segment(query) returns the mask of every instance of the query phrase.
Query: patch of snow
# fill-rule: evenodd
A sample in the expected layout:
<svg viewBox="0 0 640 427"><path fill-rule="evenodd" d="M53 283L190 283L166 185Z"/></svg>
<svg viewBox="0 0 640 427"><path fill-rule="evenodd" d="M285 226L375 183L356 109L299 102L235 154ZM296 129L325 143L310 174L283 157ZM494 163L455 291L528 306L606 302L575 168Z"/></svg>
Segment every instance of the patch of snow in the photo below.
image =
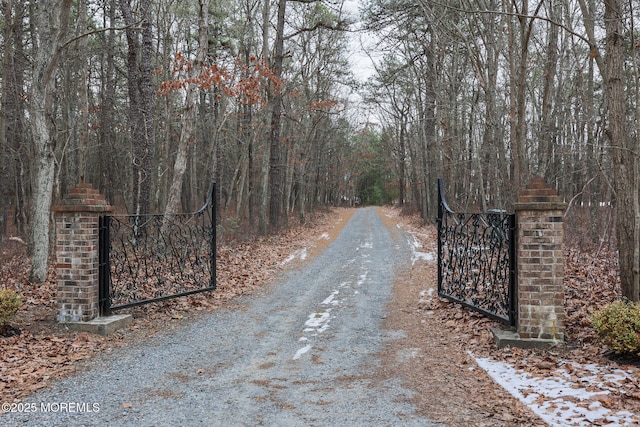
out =
<svg viewBox="0 0 640 427"><path fill-rule="evenodd" d="M287 264L295 259L295 254L291 254L279 265L283 265Z"/></svg>
<svg viewBox="0 0 640 427"><path fill-rule="evenodd" d="M569 370L573 371L577 369L583 370L592 374L591 376L587 375L581 375L580 381L584 383L592 383L596 381L605 381L600 384L601 388L612 391L617 391L617 387L610 385L617 383L624 383L632 376L629 372L621 369L613 369L605 373L602 372L602 368L598 365L594 364L580 364L573 362L569 362L562 365L566 366L571 365ZM571 375L565 369L564 373L568 378Z"/></svg>
<svg viewBox="0 0 640 427"><path fill-rule="evenodd" d="M298 350L297 351L293 357L292 360L296 360L298 359L304 354L309 351L312 347L312 345L308 345L304 347L303 347Z"/></svg>
<svg viewBox="0 0 640 427"><path fill-rule="evenodd" d="M328 324L330 319L330 309L326 310L328 311L312 313L309 318L305 323L306 328L303 330L306 332L311 332L315 331L318 333L322 333L328 328Z"/></svg>
<svg viewBox="0 0 640 427"><path fill-rule="evenodd" d="M340 293L338 292L340 291L336 290L320 304L323 305L327 305L331 304L332 305L336 305L339 303L338 301L334 301L335 296L336 296Z"/></svg>
<svg viewBox="0 0 640 427"><path fill-rule="evenodd" d="M360 276L360 278L357 283L357 286L361 286L366 281L367 275L368 273L366 272Z"/></svg>
<svg viewBox="0 0 640 427"><path fill-rule="evenodd" d="M433 252L417 252L417 251L413 253L412 262L414 265L416 261L421 260L422 260L430 262L435 260L436 256Z"/></svg>
<svg viewBox="0 0 640 427"><path fill-rule="evenodd" d="M306 259L308 255L307 248L304 248L291 254L283 261L280 264L280 266L283 266L289 263L295 259L299 257L302 261Z"/></svg>
<svg viewBox="0 0 640 427"><path fill-rule="evenodd" d="M562 367L557 370L558 376L550 376L545 378L535 377L530 373L517 369L505 362L475 356L469 352L479 366L491 376L494 381L526 405L544 421L551 426L575 426L610 425L621 426L640 425L640 416L627 411L615 411L606 407L607 397L614 389L603 382L623 381L631 375L623 370L604 371L605 368L594 365L582 365L571 363L573 369L583 369L595 375L578 378Z"/></svg>
<svg viewBox="0 0 640 427"><path fill-rule="evenodd" d="M411 238L408 242L412 250L412 266L417 260L431 261L435 261L436 255L432 252L422 252L418 250L422 247L422 245L414 234L410 234Z"/></svg>
<svg viewBox="0 0 640 427"><path fill-rule="evenodd" d="M430 288L426 290L422 290L419 295L420 295L419 303L426 303L430 301L435 291L435 288Z"/></svg>
<svg viewBox="0 0 640 427"><path fill-rule="evenodd" d="M411 359L416 358L420 354L421 350L420 348L406 348L408 349L403 349L397 352L396 354L396 358L398 361L402 363L406 362Z"/></svg>

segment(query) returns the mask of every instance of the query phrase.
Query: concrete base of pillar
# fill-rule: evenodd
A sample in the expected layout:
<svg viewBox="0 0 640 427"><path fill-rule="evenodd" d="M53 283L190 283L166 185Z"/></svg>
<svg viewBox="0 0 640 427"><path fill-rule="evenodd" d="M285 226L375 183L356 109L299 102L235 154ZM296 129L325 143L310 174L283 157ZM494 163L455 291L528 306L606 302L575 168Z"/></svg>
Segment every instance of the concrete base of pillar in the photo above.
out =
<svg viewBox="0 0 640 427"><path fill-rule="evenodd" d="M507 347L507 346L512 347L528 349L535 348L546 348L559 345L564 345L563 340L546 339L521 338L516 331L506 330L494 329L492 330L497 346L501 349Z"/></svg>
<svg viewBox="0 0 640 427"><path fill-rule="evenodd" d="M101 335L108 335L119 329L126 328L132 324L132 316L129 314L124 314L122 315L115 315L96 318L90 321L84 322L72 322L60 323L71 331L95 333Z"/></svg>

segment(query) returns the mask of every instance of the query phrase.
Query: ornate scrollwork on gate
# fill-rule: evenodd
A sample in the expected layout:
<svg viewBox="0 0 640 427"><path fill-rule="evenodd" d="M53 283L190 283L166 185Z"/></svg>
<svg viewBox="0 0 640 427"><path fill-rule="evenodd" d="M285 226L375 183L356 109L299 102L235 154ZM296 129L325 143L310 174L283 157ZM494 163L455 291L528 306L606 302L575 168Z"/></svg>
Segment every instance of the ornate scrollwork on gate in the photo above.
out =
<svg viewBox="0 0 640 427"><path fill-rule="evenodd" d="M502 211L495 210L484 213L455 213L448 207L442 191L442 182L439 181L440 202L438 220L438 291L439 295L469 307L504 322L515 324L515 263L514 242L515 216Z"/></svg>
<svg viewBox="0 0 640 427"><path fill-rule="evenodd" d="M102 300L100 305L108 311L214 289L216 285L215 276L215 211L213 207L213 189L206 205L195 213L169 215L129 215L102 217L104 238L108 244L101 274L107 276L101 282L106 281L106 286L101 284L101 299L107 300L106 306Z"/></svg>

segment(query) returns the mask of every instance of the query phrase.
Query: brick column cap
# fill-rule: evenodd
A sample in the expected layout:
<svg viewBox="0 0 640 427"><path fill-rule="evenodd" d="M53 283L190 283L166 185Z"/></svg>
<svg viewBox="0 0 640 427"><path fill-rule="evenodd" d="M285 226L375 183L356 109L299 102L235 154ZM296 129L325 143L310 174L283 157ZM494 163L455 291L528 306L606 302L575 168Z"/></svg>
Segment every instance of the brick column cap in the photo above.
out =
<svg viewBox="0 0 640 427"><path fill-rule="evenodd" d="M98 190L94 189L90 183L80 183L75 188L71 189L68 195L57 205L50 208L54 212L92 212L101 213L112 212L114 209L106 200L105 196L100 194Z"/></svg>
<svg viewBox="0 0 640 427"><path fill-rule="evenodd" d="M567 204L559 196L556 190L546 183L542 177L534 177L530 182L525 189L521 191L518 201L514 205L515 210L519 211L566 210Z"/></svg>

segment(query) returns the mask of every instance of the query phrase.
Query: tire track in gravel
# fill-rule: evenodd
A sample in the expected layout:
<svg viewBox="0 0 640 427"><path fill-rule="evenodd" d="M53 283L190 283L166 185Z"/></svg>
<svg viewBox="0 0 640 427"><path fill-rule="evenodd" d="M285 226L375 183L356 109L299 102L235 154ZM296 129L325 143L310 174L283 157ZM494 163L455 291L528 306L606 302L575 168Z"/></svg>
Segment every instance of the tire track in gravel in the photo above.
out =
<svg viewBox="0 0 640 427"><path fill-rule="evenodd" d="M357 211L334 241L321 253L298 269L289 272L266 292L242 299L242 309L217 311L194 323L104 357L85 373L58 383L51 388L27 398L28 402L81 402L99 405L99 411L17 414L0 415L0 425L100 425L163 426L167 425L248 426L343 426L388 425L427 426L436 425L417 412L410 402L412 392L402 387L401 380L380 375L382 349L394 336L382 326L392 289L396 268L410 261L411 252L406 241L390 234L373 207Z"/></svg>

